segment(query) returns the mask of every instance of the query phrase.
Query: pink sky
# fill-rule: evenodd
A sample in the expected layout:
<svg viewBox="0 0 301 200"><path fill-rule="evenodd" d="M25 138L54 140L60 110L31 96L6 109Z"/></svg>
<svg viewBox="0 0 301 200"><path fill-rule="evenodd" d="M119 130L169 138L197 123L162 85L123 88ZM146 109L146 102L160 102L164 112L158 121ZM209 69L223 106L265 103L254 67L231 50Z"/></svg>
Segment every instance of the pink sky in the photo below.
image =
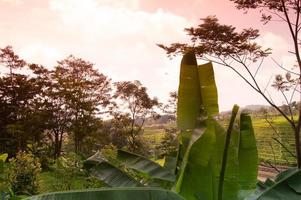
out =
<svg viewBox="0 0 301 200"><path fill-rule="evenodd" d="M63 60L69 53L95 63L99 70L110 77L115 81L126 80L139 80L148 88L152 96L156 96L164 102L169 92L177 89L180 58L168 59L163 51L157 47L156 43L168 43L187 40L183 28L198 24L198 19L210 15L216 15L223 23L232 24L241 28L247 28L251 26L262 30L262 35L259 41L262 45L276 49L273 56L280 62L288 65L292 63L292 57L286 53L289 49L289 39L285 28L280 24L276 24L263 26L259 21L258 14L243 15L241 11L236 10L231 2L227 0L185 0L180 1L172 0L0 0L0 48L11 44L17 53L27 60L51 67L55 65L57 60ZM241 106L251 104L265 104L264 100L256 94L241 80L231 71L220 66L215 66L216 76L219 91L220 107L222 111L230 109L235 102ZM268 59L258 76L261 85L265 85L269 78L279 72L271 64ZM275 94L275 102L282 103L285 101L270 88L270 93Z"/></svg>

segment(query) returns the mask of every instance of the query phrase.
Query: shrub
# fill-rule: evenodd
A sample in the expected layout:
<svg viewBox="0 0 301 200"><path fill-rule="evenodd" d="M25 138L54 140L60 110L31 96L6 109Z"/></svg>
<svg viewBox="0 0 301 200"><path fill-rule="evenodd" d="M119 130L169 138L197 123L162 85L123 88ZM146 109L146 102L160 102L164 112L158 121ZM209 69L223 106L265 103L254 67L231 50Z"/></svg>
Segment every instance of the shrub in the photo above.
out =
<svg viewBox="0 0 301 200"><path fill-rule="evenodd" d="M12 191L16 194L30 194L28 195L36 194L38 189L38 176L41 171L41 166L38 159L33 156L33 154L24 152L23 153L22 151L17 153L16 157L9 160L10 165L9 176L9 182L11 186Z"/></svg>
<svg viewBox="0 0 301 200"><path fill-rule="evenodd" d="M53 189L56 190L69 190L77 188L74 186L75 180L79 176L83 175L82 168L82 161L81 157L74 153L67 153L69 154L59 157L56 161L54 167L55 167L54 172L57 180L61 180L54 185L53 184Z"/></svg>
<svg viewBox="0 0 301 200"><path fill-rule="evenodd" d="M34 143L35 144L31 144L27 145L27 150L36 158L38 158L41 165L42 170L49 170L51 165L55 162L54 161L52 157L53 153L50 147L45 143L40 144Z"/></svg>
<svg viewBox="0 0 301 200"><path fill-rule="evenodd" d="M8 168L7 163L5 163L8 156L8 154L0 154L0 194L3 198L9 190L9 187L7 185L7 170Z"/></svg>

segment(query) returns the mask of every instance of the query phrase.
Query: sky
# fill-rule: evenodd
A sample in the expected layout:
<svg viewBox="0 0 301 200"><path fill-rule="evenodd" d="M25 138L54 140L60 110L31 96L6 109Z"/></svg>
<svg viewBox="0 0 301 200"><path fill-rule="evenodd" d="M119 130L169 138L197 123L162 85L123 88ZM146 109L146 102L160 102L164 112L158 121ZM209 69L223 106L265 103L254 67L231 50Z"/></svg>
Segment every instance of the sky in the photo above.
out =
<svg viewBox="0 0 301 200"><path fill-rule="evenodd" d="M156 46L157 43L169 44L173 42L181 42L189 39L183 31L184 28L197 25L200 19L209 15L216 15L222 23L234 25L239 29L253 27L261 30L261 37L257 40L263 47L270 47L274 50L272 57L289 69L293 62L293 56L287 53L291 49L289 35L285 26L277 22L266 25L261 24L258 12L250 12L246 15L241 11L235 9L233 4L228 0L116 0L0 0L0 47L12 45L16 53L28 61L51 67L55 66L57 61L62 60L71 54L91 62L103 73L115 81L140 80L148 89L150 95L158 97L164 103L168 97L169 92L177 90L179 74L180 56L172 59L167 58L165 52ZM256 104L266 104L265 100L257 94L229 69L222 66L214 65L218 88L220 111L230 110L233 104L238 104L242 106ZM272 76L281 72L270 59L266 59L257 76L260 86L265 87ZM283 98L272 87L267 88L276 103L280 104L285 103ZM251 69L254 73L256 68Z"/></svg>

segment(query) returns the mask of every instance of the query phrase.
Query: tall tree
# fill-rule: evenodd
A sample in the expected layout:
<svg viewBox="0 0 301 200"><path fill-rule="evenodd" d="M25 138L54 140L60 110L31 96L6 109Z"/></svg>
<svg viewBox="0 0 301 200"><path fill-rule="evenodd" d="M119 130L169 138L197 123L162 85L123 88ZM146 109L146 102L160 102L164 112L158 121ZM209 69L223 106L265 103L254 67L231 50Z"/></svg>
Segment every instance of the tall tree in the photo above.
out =
<svg viewBox="0 0 301 200"><path fill-rule="evenodd" d="M119 110L123 110L117 114L115 112L115 117L117 116L123 120L119 120L123 122L128 122L126 134L128 135L129 148L133 151L137 150L139 146L139 142L138 137L142 130L145 120L149 117L155 117L158 115L154 112L154 108L160 104L156 98L150 98L147 92L147 88L143 86L138 80L132 82L130 81L124 81L115 83L116 89L114 96L117 100L117 103Z"/></svg>
<svg viewBox="0 0 301 200"><path fill-rule="evenodd" d="M41 95L39 103L39 109L42 114L43 120L43 124L45 124L45 135L49 137L46 138L51 142L51 146L53 151L52 154L55 160L60 156L63 140L64 134L68 132L70 125L70 121L71 119L67 111L65 110L64 99L59 93L58 84L53 80L54 76L54 71L48 69L42 66L34 64L31 64L29 67L32 71L39 83L43 88L41 91Z"/></svg>
<svg viewBox="0 0 301 200"><path fill-rule="evenodd" d="M192 40L188 43L174 43L169 46L158 45L165 50L169 56L188 51L194 51L199 58L205 60L214 62L232 69L236 73L253 89L259 94L287 120L294 132L295 142L295 148L298 168L301 168L301 148L300 144L301 114L301 109L300 109L296 120L292 111L291 99L297 94L301 97L300 93L301 89L301 83L300 79L301 75L300 40L299 33L301 29L301 21L300 17L301 11L301 1L297 0L229 0L235 3L236 8L245 10L256 9L262 14L261 20L265 23L272 21L275 17L277 21L281 21L286 24L291 37L292 48L294 49L291 53L295 54L298 72L293 72L284 68L275 61L276 65L280 67L290 74L285 79L280 80L278 75L274 81L274 85L283 95L289 109L289 114L283 111L280 106L276 105L266 92L265 88L261 88L256 78L257 70L253 74L250 66L255 64L257 69L261 67L264 59L271 53L271 49L264 49L255 42L259 35L259 31L253 28L245 29L238 32L234 26L220 24L217 18L212 16L202 19L202 23L195 27L186 28L185 30ZM284 93L286 89L293 89L292 96L288 98ZM240 66L246 71L242 73L238 70L237 66ZM288 77L295 74L295 79ZM298 86L300 89L298 93Z"/></svg>
<svg viewBox="0 0 301 200"><path fill-rule="evenodd" d="M40 140L40 135L43 130L43 124L40 120L40 115L37 103L43 86L38 81L35 77L31 77L20 73L14 73L12 69L22 68L26 66L26 62L16 55L10 46L0 49L0 64L9 69L10 73L7 74L0 77L0 134L1 144L0 151L4 151L13 156L18 150L25 150L28 141L37 142Z"/></svg>
<svg viewBox="0 0 301 200"><path fill-rule="evenodd" d="M66 114L70 116L71 122L70 130L73 134L75 152L77 153L81 151L81 143L86 136L93 130L93 123L97 115L101 114L100 108L108 105L110 101L110 93L111 89L110 84L110 80L104 75L94 68L93 64L78 57L70 56L59 62L54 71L52 76L52 80L55 87L55 91L58 98L63 99L63 107L67 113Z"/></svg>
<svg viewBox="0 0 301 200"><path fill-rule="evenodd" d="M5 67L9 68L10 75L11 74L13 74L13 69L18 69L23 68L26 64L25 60L21 59L17 54L15 54L12 48L12 46L7 46L4 48L0 48L0 64L4 65Z"/></svg>

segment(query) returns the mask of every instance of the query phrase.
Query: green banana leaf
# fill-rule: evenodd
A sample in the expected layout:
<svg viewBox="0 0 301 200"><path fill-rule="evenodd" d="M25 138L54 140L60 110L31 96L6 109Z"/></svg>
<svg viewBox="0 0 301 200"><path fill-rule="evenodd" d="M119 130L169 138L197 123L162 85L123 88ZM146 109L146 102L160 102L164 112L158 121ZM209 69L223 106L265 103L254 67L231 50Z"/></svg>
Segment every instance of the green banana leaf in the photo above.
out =
<svg viewBox="0 0 301 200"><path fill-rule="evenodd" d="M257 182L258 170L258 153L257 149L255 136L254 131L252 124L251 118L248 114L244 113L242 113L240 117L240 133L239 150L238 154L239 168L239 180L241 188L240 190L241 194L240 194L243 199L245 197L252 193L255 188Z"/></svg>
<svg viewBox="0 0 301 200"><path fill-rule="evenodd" d="M177 115L177 126L180 131L186 130L190 130L194 129L197 123L197 120L200 114L201 98L199 79L198 72L197 63L195 55L193 52L187 52L183 57L181 62L180 71L180 76L178 92Z"/></svg>
<svg viewBox="0 0 301 200"><path fill-rule="evenodd" d="M218 186L225 141L225 130L214 120L212 119L207 122L207 128L205 132L192 146L190 151L189 158L183 177L182 184L179 190L179 194L189 200L213 200L217 199ZM224 179L224 191L223 200L235 200L239 190L238 175L238 161L237 157L238 147L238 140L239 132L237 131L232 135L228 152L227 166Z"/></svg>
<svg viewBox="0 0 301 200"><path fill-rule="evenodd" d="M167 156L165 157L164 168L165 168L171 171L173 175L174 173L174 175L176 174L176 170L177 158L176 156Z"/></svg>
<svg viewBox="0 0 301 200"><path fill-rule="evenodd" d="M27 200L83 200L185 200L175 193L169 191L156 188L117 188L119 189L111 188L104 188L106 189L85 190L73 191L59 192L40 195L31 197L26 199Z"/></svg>
<svg viewBox="0 0 301 200"><path fill-rule="evenodd" d="M201 133L205 131L204 127L199 126L197 131L193 131L199 123L199 119L201 112L201 93L200 88L198 68L196 58L194 52L187 52L183 57L181 62L180 71L180 76L178 92L177 115L177 126L180 131L179 140L179 146L177 162L177 169L179 170L177 173L177 182L174 189L178 191L182 184L183 174L185 170L186 166L188 160L189 150L194 141L199 137Z"/></svg>
<svg viewBox="0 0 301 200"><path fill-rule="evenodd" d="M183 178L189 156L190 150L194 143L196 141L203 135L207 128L205 124L212 120L206 120L204 116L218 113L217 90L215 82L212 64L208 63L208 64L198 66L193 52L189 52L184 55L181 63L180 76L180 81L178 93L179 93L178 101L177 120L177 127L181 130L180 137L180 144L178 160L178 166L180 169L178 175L178 180L175 189L176 191L180 191ZM210 93L215 95L208 94Z"/></svg>
<svg viewBox="0 0 301 200"><path fill-rule="evenodd" d="M189 148L186 152L182 165L179 178L178 179L176 187L176 191L187 200L204 199L212 199L211 193L212 195L212 176L211 171L209 168L209 163L214 146L215 142L215 128L214 123L212 119L208 119L206 124L206 128L195 129L194 134L196 139L191 141ZM196 136L199 136L198 139Z"/></svg>
<svg viewBox="0 0 301 200"><path fill-rule="evenodd" d="M275 179L275 181L270 181L272 180L267 179L264 183L260 182L257 184L257 188L255 192L250 196L245 199L248 200L300 200L301 198L301 169L291 168L279 174Z"/></svg>
<svg viewBox="0 0 301 200"><path fill-rule="evenodd" d="M132 187L143 186L139 182L125 172L120 169L120 168L115 166L103 158L100 152L97 152L97 153L86 160L84 164L84 167L90 171L91 175L95 176L98 179L105 183L109 186L114 187Z"/></svg>
<svg viewBox="0 0 301 200"><path fill-rule="evenodd" d="M200 86L201 95L202 99L202 103L203 107L206 112L207 115L214 115L219 113L218 98L217 87L215 81L214 74L214 70L211 62L198 66L198 71Z"/></svg>
<svg viewBox="0 0 301 200"><path fill-rule="evenodd" d="M161 166L155 162L140 155L139 155L122 150L118 150L117 157L122 163L126 168L133 169L146 174L151 178L152 178L173 182L175 181L175 175L168 169Z"/></svg>

